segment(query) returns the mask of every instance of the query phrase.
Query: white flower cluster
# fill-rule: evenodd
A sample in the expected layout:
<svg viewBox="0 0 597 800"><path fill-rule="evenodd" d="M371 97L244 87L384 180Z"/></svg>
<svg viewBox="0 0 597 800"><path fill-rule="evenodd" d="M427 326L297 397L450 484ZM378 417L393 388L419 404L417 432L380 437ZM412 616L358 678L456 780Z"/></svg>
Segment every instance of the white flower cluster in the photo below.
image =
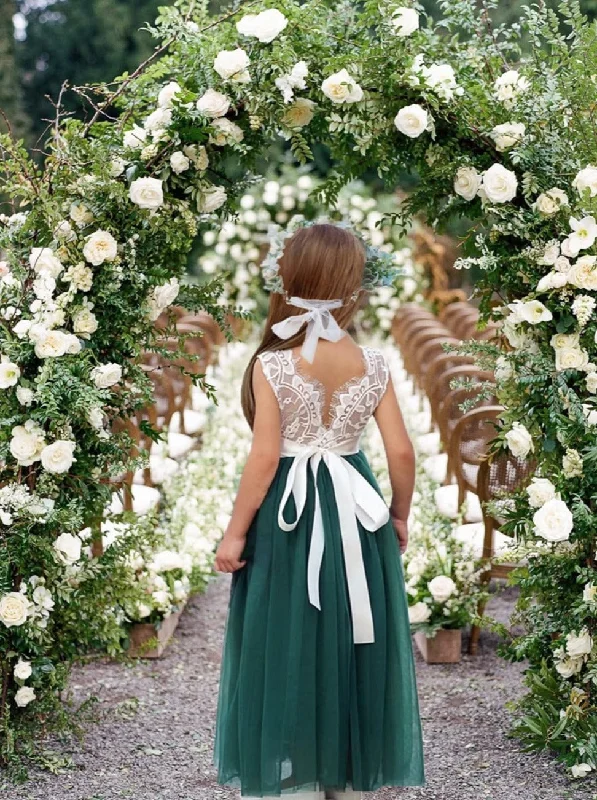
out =
<svg viewBox="0 0 597 800"><path fill-rule="evenodd" d="M463 95L464 91L462 87L458 86L454 70L452 66L446 63L438 64L432 64L429 66L424 65L424 56L420 53L414 60L409 78L410 85L419 86L421 85L435 93L439 98L445 101L451 101L454 97Z"/></svg>
<svg viewBox="0 0 597 800"><path fill-rule="evenodd" d="M515 172L506 168L502 164L496 163L481 174L472 166L462 166L457 170L454 180L454 192L469 202L478 196L484 203L496 204L502 204L513 200L517 193L518 180Z"/></svg>

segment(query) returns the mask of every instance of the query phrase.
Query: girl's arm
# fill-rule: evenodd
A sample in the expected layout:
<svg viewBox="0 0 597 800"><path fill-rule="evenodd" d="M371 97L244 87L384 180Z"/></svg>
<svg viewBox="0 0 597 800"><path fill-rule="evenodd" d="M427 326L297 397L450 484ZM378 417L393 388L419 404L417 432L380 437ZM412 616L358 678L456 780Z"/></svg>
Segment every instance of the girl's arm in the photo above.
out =
<svg viewBox="0 0 597 800"><path fill-rule="evenodd" d="M390 506L390 513L399 539L401 552L405 552L408 540L407 522L415 483L415 453L406 429L392 383L390 378L387 389L375 412L374 416L382 437L387 459L392 491L392 500Z"/></svg>
<svg viewBox="0 0 597 800"><path fill-rule="evenodd" d="M248 529L267 492L276 472L280 457L280 414L277 400L263 372L260 361L256 360L253 372L253 387L256 408L251 449L242 474L230 522L217 550L214 566L216 570L223 572L232 572L243 567L246 562L239 559L244 548Z"/></svg>

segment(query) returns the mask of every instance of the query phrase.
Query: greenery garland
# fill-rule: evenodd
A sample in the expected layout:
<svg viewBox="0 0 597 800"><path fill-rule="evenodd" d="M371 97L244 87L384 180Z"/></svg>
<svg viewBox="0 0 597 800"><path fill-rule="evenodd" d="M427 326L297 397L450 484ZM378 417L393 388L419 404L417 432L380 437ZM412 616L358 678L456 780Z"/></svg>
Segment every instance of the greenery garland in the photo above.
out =
<svg viewBox="0 0 597 800"><path fill-rule="evenodd" d="M321 0L250 3L215 21L207 16L206 5L179 1L164 9L151 31L160 43L152 60L111 86L84 92L93 109L86 125L62 115L60 101L43 171L7 136L0 138L4 187L14 202L14 214L1 219L0 247L6 254L0 273L0 386L3 505L0 540L0 751L5 762L16 756L15 732L44 718L64 682L68 663L90 648L116 644L109 613L114 603L105 588L118 586L119 557L111 548L82 583L68 576L82 542L77 532L94 523L110 496L109 480L127 465L127 439L111 434L111 422L150 400L150 386L139 365L141 350L160 347L152 321L175 299L189 308L205 308L221 320L217 286L181 286L185 261L199 224L219 224L212 214L234 213L268 142L282 135L299 162L308 160L316 143L325 143L337 167L321 189L332 203L343 185L370 166L392 187L407 170L419 181L395 219L404 222L420 210L435 224L460 214L472 221L461 266L481 269L477 291L485 315L505 316L511 350L497 361L506 408L497 445L536 459L539 483L514 497L508 525L524 541L549 540L550 550L531 558L518 576L525 597L520 610L529 632L515 641L510 655L529 659L529 690L520 732L531 747L551 747L577 777L597 768L596 691L597 634L595 397L597 150L594 135L594 65L597 59L597 35L571 0L562 1L560 15L529 5L519 25L493 28L489 20L496 1L444 0L442 25L423 24L418 3L401 6L392 0L328 3Z"/></svg>

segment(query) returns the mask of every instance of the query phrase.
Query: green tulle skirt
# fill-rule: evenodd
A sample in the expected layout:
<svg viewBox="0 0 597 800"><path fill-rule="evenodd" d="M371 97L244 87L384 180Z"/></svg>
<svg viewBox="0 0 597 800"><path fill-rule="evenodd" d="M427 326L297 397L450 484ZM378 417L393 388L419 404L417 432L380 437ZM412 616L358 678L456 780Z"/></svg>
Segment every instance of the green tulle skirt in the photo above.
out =
<svg viewBox="0 0 597 800"><path fill-rule="evenodd" d="M413 655L400 551L391 521L373 534L358 525L375 627L375 643L354 645L341 539L333 486L325 464L319 466L318 485L325 530L325 548L320 577L321 611L308 602L307 565L314 508L313 477L309 475L307 504L296 529L288 533L278 527L277 515L292 458L282 458L270 489L249 530L244 555L248 565L233 574L221 672L214 755L219 783L240 787L241 794L259 797L325 789L371 791L383 786L415 786L424 784L422 739ZM360 453L345 457L379 491L365 456ZM292 500L284 517L295 519Z"/></svg>

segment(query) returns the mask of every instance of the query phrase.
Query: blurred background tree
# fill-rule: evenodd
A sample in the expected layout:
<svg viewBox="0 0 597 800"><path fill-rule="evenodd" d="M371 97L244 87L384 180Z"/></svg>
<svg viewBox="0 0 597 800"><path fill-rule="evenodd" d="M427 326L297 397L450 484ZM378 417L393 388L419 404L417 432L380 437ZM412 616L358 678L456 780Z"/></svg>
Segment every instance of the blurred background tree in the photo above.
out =
<svg viewBox="0 0 597 800"><path fill-rule="evenodd" d="M78 85L111 80L116 76L135 67L153 50L154 42L142 28L144 23L155 19L159 5L167 5L168 0L0 0L0 106L7 115L15 132L33 146L48 125L42 121L52 117L53 107L47 96L57 99L63 80ZM520 18L521 8L530 0L505 0L491 13L497 22L511 23ZM64 98L67 109L78 114L82 111L80 101L73 92ZM581 0L581 7L592 19L597 15L597 0ZM434 17L441 16L436 0L422 0L426 11ZM231 0L212 0L210 7L215 14L233 4ZM318 154L317 165L320 171L326 171L327 165L324 154ZM556 9L560 0L547 0L548 4Z"/></svg>

